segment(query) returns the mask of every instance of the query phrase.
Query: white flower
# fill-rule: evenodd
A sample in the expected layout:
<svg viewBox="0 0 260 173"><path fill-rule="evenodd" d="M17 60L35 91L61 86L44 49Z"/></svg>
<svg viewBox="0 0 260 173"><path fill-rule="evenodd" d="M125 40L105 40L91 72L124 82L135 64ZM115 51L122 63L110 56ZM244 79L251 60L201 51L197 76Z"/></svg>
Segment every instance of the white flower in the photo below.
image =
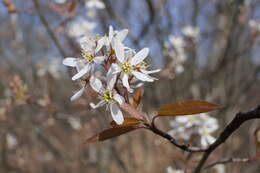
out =
<svg viewBox="0 0 260 173"><path fill-rule="evenodd" d="M94 109L95 109L104 105L108 105L106 106L109 107L112 117L113 120L118 124L122 124L124 120L123 115L120 109L119 104L120 106L123 102L124 104L124 98L118 94L117 93L114 89L114 86L116 81L117 76L112 74L110 70L107 75L107 83L106 90L103 86L101 81L97 78L93 76L90 79L90 84L93 90L94 90L99 93L99 97L101 100L100 102L96 104L90 103L90 106Z"/></svg>
<svg viewBox="0 0 260 173"><path fill-rule="evenodd" d="M137 53L133 56L132 55L133 51L129 50L128 49L125 53L125 48L123 44L118 40L115 40L115 53L117 58L119 62L119 64L114 64L113 63L111 67L114 74L119 73L121 73L122 77L123 86L127 88L129 92L133 92L129 85L129 81L132 74L134 76L138 79L145 82L152 82L157 79L148 75L154 73L161 71L160 70L160 69L149 71L146 70L147 67L145 61L144 63L144 59L148 56L149 50L148 48L144 48Z"/></svg>
<svg viewBox="0 0 260 173"><path fill-rule="evenodd" d="M191 26L185 26L182 30L182 32L185 36L193 38L197 38L199 34L199 28Z"/></svg>
<svg viewBox="0 0 260 173"><path fill-rule="evenodd" d="M105 8L105 4L99 0L88 0L87 2L86 0L85 6L90 9L95 8L100 9L104 9Z"/></svg>
<svg viewBox="0 0 260 173"><path fill-rule="evenodd" d="M97 41L91 38L87 37L83 37L80 42L81 48L83 49L82 52L82 57L84 58L80 58L68 57L63 60L63 64L67 66L74 67L75 67L78 69L78 73L73 76L72 79L72 80L76 80L82 77L88 73L93 73L96 64L100 64L104 61L105 57L106 56L98 56L97 54L100 49L104 46L105 42L104 36L98 40Z"/></svg>

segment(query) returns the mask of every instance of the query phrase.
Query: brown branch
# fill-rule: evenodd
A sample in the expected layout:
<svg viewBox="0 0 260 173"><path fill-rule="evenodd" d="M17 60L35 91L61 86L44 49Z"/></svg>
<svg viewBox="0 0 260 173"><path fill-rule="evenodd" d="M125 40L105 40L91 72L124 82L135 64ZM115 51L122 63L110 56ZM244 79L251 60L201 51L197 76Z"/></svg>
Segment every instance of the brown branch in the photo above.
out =
<svg viewBox="0 0 260 173"><path fill-rule="evenodd" d="M245 122L252 119L260 118L260 104L258 107L250 111L246 112L241 112L237 113L235 117L227 126L222 132L215 142L209 146L207 150L205 152L197 167L195 168L194 173L199 173L203 167L203 166L210 155L214 150L228 139L232 133L236 130Z"/></svg>
<svg viewBox="0 0 260 173"><path fill-rule="evenodd" d="M172 144L181 149L188 152L204 152L207 150L202 148L192 146L189 144L187 144L180 142L173 137L167 133L157 128L154 124L153 122L152 125L147 128L152 131L154 133L166 139L172 143Z"/></svg>
<svg viewBox="0 0 260 173"><path fill-rule="evenodd" d="M56 36L50 27L48 22L44 16L40 8L39 1L37 0L32 0L36 11L39 17L41 22L45 28L48 34L56 46L60 53L63 58L67 57L66 56L66 54L61 45L61 44Z"/></svg>

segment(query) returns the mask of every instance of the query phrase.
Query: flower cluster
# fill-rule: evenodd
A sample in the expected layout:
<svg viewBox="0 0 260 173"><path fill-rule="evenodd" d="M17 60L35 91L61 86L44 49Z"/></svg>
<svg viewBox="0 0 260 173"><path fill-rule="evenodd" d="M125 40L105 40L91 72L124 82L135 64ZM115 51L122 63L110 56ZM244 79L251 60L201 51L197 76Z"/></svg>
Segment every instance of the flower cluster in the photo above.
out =
<svg viewBox="0 0 260 173"><path fill-rule="evenodd" d="M188 25L181 29L181 34L179 35L169 35L169 40L165 44L166 49L165 53L166 57L169 57L169 63L165 66L168 66L166 68L171 73L172 69L174 74L180 74L185 71L184 67L185 61L189 58L187 56L190 49L192 46L194 49L194 45L196 44L197 39L199 36L200 32L199 28Z"/></svg>
<svg viewBox="0 0 260 173"><path fill-rule="evenodd" d="M76 68L77 72L72 78L72 80L80 80L85 82L80 90L71 97L71 101L80 97L84 92L87 84L89 84L93 90L97 92L100 100L97 104L90 103L90 106L94 109L106 105L110 110L113 120L118 124L122 124L124 120L123 115L120 109L121 104L128 101L129 94L133 93L134 89L143 85L144 82L152 82L157 79L149 75L160 71L160 69L149 71L148 69L149 65L143 60L148 56L149 50L148 48L144 48L138 52L124 45L123 42L128 33L127 29L120 31L115 31L110 25L108 35L101 37L92 37L86 36L80 39L80 45L82 50L81 57L77 58L73 57L68 57L63 60L63 64L67 66ZM100 76L96 76L95 71L105 72Z"/></svg>
<svg viewBox="0 0 260 173"><path fill-rule="evenodd" d="M207 115L208 114L203 113L202 115L193 115L176 117L175 119L170 122L170 126L173 128L169 133L174 136L180 139L181 138L185 140L189 140L190 139L192 135L199 135L200 137L200 141L201 145L205 147L214 142L215 138L211 134L219 128L218 121L218 120L214 118Z"/></svg>

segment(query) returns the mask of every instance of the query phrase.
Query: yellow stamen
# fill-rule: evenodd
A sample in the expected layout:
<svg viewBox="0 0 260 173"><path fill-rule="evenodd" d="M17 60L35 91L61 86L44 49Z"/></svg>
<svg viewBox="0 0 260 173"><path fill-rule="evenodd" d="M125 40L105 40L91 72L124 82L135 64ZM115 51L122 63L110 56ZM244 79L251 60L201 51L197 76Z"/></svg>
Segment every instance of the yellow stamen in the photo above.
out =
<svg viewBox="0 0 260 173"><path fill-rule="evenodd" d="M82 51L82 57L89 63L91 63L92 62L94 58L93 54L92 54L89 52Z"/></svg>
<svg viewBox="0 0 260 173"><path fill-rule="evenodd" d="M109 102L113 100L113 95L111 91L110 90L106 90L106 91L102 93L104 94L100 97L107 102Z"/></svg>
<svg viewBox="0 0 260 173"><path fill-rule="evenodd" d="M126 73L130 73L132 69L132 67L130 63L128 62L124 62L126 63L123 63L121 67L123 72Z"/></svg>

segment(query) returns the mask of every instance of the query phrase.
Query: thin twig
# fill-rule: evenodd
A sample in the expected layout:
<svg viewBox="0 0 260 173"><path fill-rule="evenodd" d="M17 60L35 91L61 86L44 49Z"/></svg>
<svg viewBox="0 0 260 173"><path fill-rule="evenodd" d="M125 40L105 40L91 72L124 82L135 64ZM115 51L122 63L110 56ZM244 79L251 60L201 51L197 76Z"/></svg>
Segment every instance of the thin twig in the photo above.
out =
<svg viewBox="0 0 260 173"><path fill-rule="evenodd" d="M204 169L207 169L219 164L234 163L246 163L258 160L259 158L256 157L252 158L234 158L230 157L232 158L227 158L221 159L217 161L213 162L206 166L205 167Z"/></svg>
<svg viewBox="0 0 260 173"><path fill-rule="evenodd" d="M192 146L188 144L182 143L177 140L173 137L167 133L157 128L159 127L155 126L154 122L155 118L154 118L152 122L152 124L153 125L149 126L149 130L150 130L156 134L168 140L177 147L185 151L190 152L205 152L206 150L207 149Z"/></svg>
<svg viewBox="0 0 260 173"><path fill-rule="evenodd" d="M228 139L232 133L236 130L245 122L252 119L260 118L260 104L258 107L250 111L242 113L242 112L237 113L235 117L222 132L215 142L209 146L209 147L205 152L202 158L197 166L194 171L194 173L199 173L203 167L203 166L210 155L214 150Z"/></svg>
<svg viewBox="0 0 260 173"><path fill-rule="evenodd" d="M66 56L66 54L61 45L58 39L50 27L48 22L41 11L40 6L38 0L32 0L36 11L39 17L41 22L45 28L48 34L53 41L60 53L63 58L67 57Z"/></svg>

